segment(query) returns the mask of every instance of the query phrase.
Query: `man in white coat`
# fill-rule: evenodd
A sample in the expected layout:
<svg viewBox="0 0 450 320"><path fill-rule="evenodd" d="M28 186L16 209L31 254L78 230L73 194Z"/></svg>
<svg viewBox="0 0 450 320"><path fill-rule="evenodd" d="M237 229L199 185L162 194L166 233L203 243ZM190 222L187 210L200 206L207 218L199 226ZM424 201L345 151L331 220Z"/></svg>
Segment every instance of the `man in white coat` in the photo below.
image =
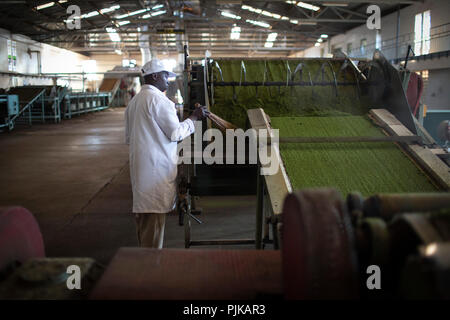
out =
<svg viewBox="0 0 450 320"><path fill-rule="evenodd" d="M168 78L176 75L168 71L158 59L153 59L145 64L142 68L145 83L139 93L135 95L128 105L125 112L126 132L126 142L129 146L130 175L133 195L133 213L135 213L138 242L140 246L145 247L162 248L164 235L165 221L165 214L175 209L176 191L177 161L177 142L182 140L194 132L194 121L203 119L208 113L205 107L197 108L190 117L180 123L176 113L175 104L164 95L169 85Z"/></svg>

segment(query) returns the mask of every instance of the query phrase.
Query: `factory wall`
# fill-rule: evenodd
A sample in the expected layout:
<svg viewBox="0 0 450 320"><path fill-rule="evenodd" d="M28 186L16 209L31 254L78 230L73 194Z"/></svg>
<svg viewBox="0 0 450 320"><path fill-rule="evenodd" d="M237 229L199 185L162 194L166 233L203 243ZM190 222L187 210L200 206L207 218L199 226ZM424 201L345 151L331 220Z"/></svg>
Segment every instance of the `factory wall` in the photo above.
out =
<svg viewBox="0 0 450 320"><path fill-rule="evenodd" d="M115 53L113 54L92 54L89 58L96 61L97 68L97 72L106 72L109 70L113 70L115 66L122 66L122 60L125 59L134 59L139 65L141 62L141 55L140 53L136 53L128 55L119 55Z"/></svg>
<svg viewBox="0 0 450 320"><path fill-rule="evenodd" d="M424 2L412 5L400 10L399 43L398 52L396 52L397 12L392 13L386 16L381 18L381 29L379 32L380 39L379 44L383 53L388 59L395 59L397 53L399 58L406 56L408 44L411 44L414 48L414 33L415 15L427 10L431 10L431 34L430 53L442 51L450 50L450 18L448 14L450 11L450 1L446 0L425 0ZM377 31L368 29L365 24L356 27L344 33L332 37L326 42L317 47L312 47L291 56L298 57L319 57L323 51L323 56L328 56L333 52L331 50L340 48L351 56L361 58L371 58L374 50L377 46ZM366 38L367 44L365 50L361 51L361 40ZM347 51L349 43L353 49L349 52Z"/></svg>
<svg viewBox="0 0 450 320"><path fill-rule="evenodd" d="M88 57L74 52L34 41L27 37L22 35L12 34L6 30L0 28L0 87L5 89L12 86L25 85L43 85L52 84L53 80L49 77L37 77L39 69L39 64L42 73L67 73L82 72L83 68L83 61L89 60ZM8 69L8 48L7 44L8 40L13 40L16 44L16 73L26 74L28 76L20 76L12 74ZM69 85L75 90L79 90L83 87L79 77L72 76L70 79L66 77L58 81L58 84ZM39 54L35 52L28 51L39 51Z"/></svg>

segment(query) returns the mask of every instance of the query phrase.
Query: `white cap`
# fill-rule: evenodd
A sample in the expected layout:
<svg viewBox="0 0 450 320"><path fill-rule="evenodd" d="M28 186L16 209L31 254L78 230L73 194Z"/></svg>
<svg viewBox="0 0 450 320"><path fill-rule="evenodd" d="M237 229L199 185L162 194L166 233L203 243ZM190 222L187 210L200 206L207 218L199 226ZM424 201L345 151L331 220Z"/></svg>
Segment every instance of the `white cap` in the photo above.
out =
<svg viewBox="0 0 450 320"><path fill-rule="evenodd" d="M169 77L173 77L177 75L176 74L172 72L169 71L160 60L155 58L145 64L142 68L143 76L164 71L168 72L169 73Z"/></svg>

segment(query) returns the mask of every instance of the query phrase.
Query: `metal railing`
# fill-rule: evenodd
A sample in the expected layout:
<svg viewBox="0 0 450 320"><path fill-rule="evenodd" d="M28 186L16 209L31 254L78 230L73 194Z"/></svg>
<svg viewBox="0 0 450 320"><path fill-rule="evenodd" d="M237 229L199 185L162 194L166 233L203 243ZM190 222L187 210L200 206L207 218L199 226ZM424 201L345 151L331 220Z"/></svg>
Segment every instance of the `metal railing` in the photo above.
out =
<svg viewBox="0 0 450 320"><path fill-rule="evenodd" d="M398 36L398 47L397 44L397 38L395 37L383 40L382 38L380 49L388 60L403 59L406 55L408 46L411 45L414 51L415 39L415 32L405 34ZM433 27L430 31L430 40L429 38L430 49L428 53L441 52L450 50L450 23L445 24ZM375 41L374 43L370 43L363 47L356 48L346 53L353 58L367 58L371 59L374 51L377 49L377 44ZM416 51L414 56L419 56L422 54Z"/></svg>

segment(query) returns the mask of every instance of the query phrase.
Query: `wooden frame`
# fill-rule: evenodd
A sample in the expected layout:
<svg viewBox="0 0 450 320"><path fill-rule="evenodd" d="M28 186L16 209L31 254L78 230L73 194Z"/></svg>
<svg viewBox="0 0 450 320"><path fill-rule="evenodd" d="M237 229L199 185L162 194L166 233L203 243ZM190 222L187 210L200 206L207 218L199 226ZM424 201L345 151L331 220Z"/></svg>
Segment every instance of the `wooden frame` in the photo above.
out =
<svg viewBox="0 0 450 320"><path fill-rule="evenodd" d="M263 195L266 189L270 202L271 215L279 216L282 212L284 199L287 194L293 191L290 181L288 177L282 160L280 154L278 145L274 144L270 144L270 153L275 152L277 157L278 163L277 173L273 175L264 175L258 174L257 199L256 226L256 249L262 249L262 230L264 221L263 220L265 215L264 208L264 199ZM249 121L252 128L258 130L267 130L267 137L273 137L273 134L268 117L262 108L258 109L251 109L247 111ZM274 231L274 242L275 247L278 247L279 239L275 239L275 228ZM260 169L260 164L257 169Z"/></svg>
<svg viewBox="0 0 450 320"><path fill-rule="evenodd" d="M428 175L429 175L444 189L448 191L450 190L450 168L437 156L437 152L426 148L426 147L416 144L403 145L404 150L409 153ZM408 136L413 135L399 120L388 111L384 109L372 109L369 113L391 136Z"/></svg>

